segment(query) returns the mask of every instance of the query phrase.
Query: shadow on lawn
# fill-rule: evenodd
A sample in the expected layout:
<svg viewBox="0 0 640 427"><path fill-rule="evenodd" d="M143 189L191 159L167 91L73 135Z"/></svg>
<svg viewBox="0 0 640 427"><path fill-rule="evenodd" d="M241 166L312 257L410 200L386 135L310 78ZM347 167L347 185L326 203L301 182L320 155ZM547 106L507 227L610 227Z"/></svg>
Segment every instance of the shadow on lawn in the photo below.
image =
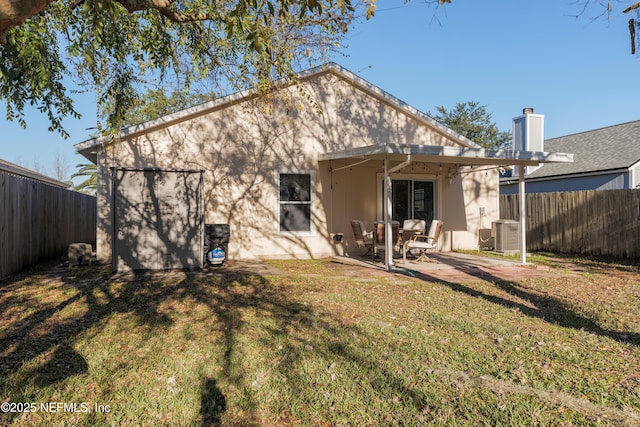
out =
<svg viewBox="0 0 640 427"><path fill-rule="evenodd" d="M357 365L378 397L387 401L390 390L402 401L415 406L418 411L427 404L427 397L420 391L408 388L400 377L386 371L381 362L362 357L352 346L353 337L362 333L355 327L350 327L328 313L319 314L287 295L290 286L273 283L263 276L245 273L218 274L173 272L135 275L127 279L112 277L108 267L93 266L72 270L57 268L38 279L30 279L28 274L0 281L0 313L5 313L22 306L31 313L21 319L18 314L10 315L0 334L0 396L4 402L30 402L43 395L41 389L90 372L91 366L74 348L88 330L107 322L113 314L134 314L140 326L149 328L153 334L161 334L174 324L161 307L162 302L181 302L207 308L206 319L214 319L211 332L221 336L222 360L214 362L221 368L218 377L203 377L200 386L200 418L197 422L204 426L221 425L223 415L229 410L229 393L234 393L234 401L240 399L242 408L234 407L235 412L231 422L249 425L273 421L273 417L286 417L277 422L304 420L306 414L290 414L287 409L274 409L284 414L264 412L261 399L253 384L257 382L255 367L245 352L247 335L260 346L259 353L277 349L279 359L273 361L270 372L287 378L288 397L306 406L316 393L318 379L308 375L297 363L310 357L319 358L329 366L334 362ZM273 319L273 324L259 333L248 327L243 315L250 309L256 317ZM29 286L52 286L47 292L65 293L49 305L41 296L29 295ZM336 395L332 400L322 401L320 412L330 416L340 404ZM8 424L19 419L20 413L0 414L0 424ZM286 395L278 386L273 393ZM128 360L129 354L125 350L122 354L123 360ZM119 415L121 420L128 421L127 413ZM72 307L76 310L65 316Z"/></svg>
<svg viewBox="0 0 640 427"><path fill-rule="evenodd" d="M201 392L201 405L202 427L213 427L221 425L221 417L227 407L226 399L218 387L215 379L207 378L203 385Z"/></svg>
<svg viewBox="0 0 640 427"><path fill-rule="evenodd" d="M516 309L526 315L542 319L547 322L568 328L583 330L621 342L640 346L640 334L636 333L616 331L604 328L591 319L576 313L565 304L557 299L529 292L522 288L517 282L507 281L476 268L467 268L465 272L484 281L488 281L494 283L496 287L522 300L529 302L533 307L494 295L487 294L471 287L458 283L440 279L423 272L413 272L412 276L425 281L442 283L455 291L482 298L493 303Z"/></svg>
<svg viewBox="0 0 640 427"><path fill-rule="evenodd" d="M234 356L235 336L242 324L238 311L244 306L256 306L287 318L286 313L299 310L281 296L268 292L266 278L239 273L231 277L207 276L203 273L143 273L117 278L112 277L109 267L93 266L70 269L50 266L51 272L45 272L42 267L0 281L0 313L15 312L0 332L0 379L0 395L5 402L29 402L34 400L32 384L37 388L46 387L74 376L86 373L89 367L85 359L73 349L74 342L85 332L114 314L121 313L133 313L140 323L160 333L174 322L165 314L157 309L160 304L169 300L195 300L208 306L216 317L224 334L225 348L223 366L224 372L230 372ZM206 378L201 387L201 406L202 426L219 425L221 416L226 408L226 399L212 378ZM53 305L45 303L51 293L63 293L71 296L54 299ZM20 414L0 414L0 425L10 421ZM27 316L20 318L18 311L31 311ZM62 315L73 309L80 315ZM171 281L172 274L186 278ZM22 368L19 378L10 379ZM234 287L245 288L240 292L232 291ZM114 282L122 282L121 286L113 287ZM34 286L44 289L39 292ZM238 376L235 381L243 380Z"/></svg>
<svg viewBox="0 0 640 427"><path fill-rule="evenodd" d="M76 269L56 269L39 281L23 277L0 281L0 313L10 313L0 334L0 396L6 402L34 401L40 389L82 374L91 374L89 364L74 348L88 330L107 322L112 314L134 314L139 324L155 336L166 334L176 323L167 314L167 302L185 309L178 314L183 322L208 322L203 329L215 336L212 340L219 344L221 358L215 361L219 374L203 377L195 386L200 396L200 418L192 422L207 426L220 426L226 414L232 424L254 425L276 422L287 424L322 419L329 423L349 419L352 409L332 387L334 371L349 365L357 388L364 387L375 413L361 414L374 424L401 423L406 413L393 414L396 407L419 414L435 400L427 388L412 387L402 373L389 370L384 352L402 351L399 343L391 343L389 348L381 348L377 358L365 352L355 342L370 343L379 340L330 311L316 312L313 308L297 301L291 293L295 286L245 272L195 273L174 272L133 275L127 278L112 277L107 266ZM537 308L484 293L458 283L443 283L454 290L491 301L562 326L583 329L621 341L638 343L638 337L604 329L591 320L576 314L558 301L529 293L515 283L495 280L499 288L532 304ZM29 286L47 286L48 282L52 288L49 292L64 292L64 296L47 305L45 297L29 296ZM272 399L284 401L265 408L260 388L262 379L272 382L268 391ZM268 363L266 374L254 366L255 357L274 357ZM288 412L290 408L315 408L313 414ZM14 420L19 414L0 414L0 424ZM30 313L20 320L16 307L22 307ZM119 414L121 422L133 421L132 414ZM321 367L310 375L308 360ZM188 341L194 343L207 338L197 334ZM419 279L442 282L423 273ZM256 326L249 319L270 319ZM192 308L204 310L191 317ZM125 350L122 354L123 361L129 357Z"/></svg>
<svg viewBox="0 0 640 427"><path fill-rule="evenodd" d="M221 337L221 359L215 363L222 368L217 378L205 377L200 385L200 418L197 422L204 426L219 426L229 404L228 387L235 389L236 398L242 401L241 415L234 415L241 424L265 424L258 411L262 404L251 384L256 382L254 367L246 356L244 339L255 331L248 330L242 313L252 309L256 316L273 319L275 323L254 337L260 346L259 353L281 347L284 355L272 368L273 372L288 378L289 396L299 396L301 388L314 391L315 380L299 369L296 361L306 358L306 352L327 361L327 365L336 360L359 364L371 380L373 389L382 396L391 388L411 402L426 402L426 397L404 387L400 378L396 379L375 362L361 357L348 349L355 329L344 325L329 313L319 314L288 296L289 285L281 286L260 275L238 273L224 274L174 272L133 275L127 278L112 277L109 267L95 266L70 269L57 267L48 272L33 272L0 281L0 313L4 313L6 321L0 334L0 397L5 402L30 402L47 395L42 389L90 372L91 366L74 348L90 329L104 325L116 314L132 314L139 320L135 324L149 329L154 335L165 333L174 323L161 306L164 302L181 302L207 308L207 318L214 319L211 332ZM0 414L0 425L19 421L21 413ZM288 414L294 421L305 414ZM44 293L40 295L35 287L40 287ZM123 361L130 356L124 351ZM109 340L117 340L117 336L109 336ZM126 421L127 414L118 414Z"/></svg>
<svg viewBox="0 0 640 427"><path fill-rule="evenodd" d="M572 268L576 267L594 273L610 273L612 269L618 272L624 272L634 274L640 274L640 258L635 259L631 258L626 259L607 256L583 256L571 254L566 255L543 252L537 253L544 256L549 259L553 266L557 268Z"/></svg>

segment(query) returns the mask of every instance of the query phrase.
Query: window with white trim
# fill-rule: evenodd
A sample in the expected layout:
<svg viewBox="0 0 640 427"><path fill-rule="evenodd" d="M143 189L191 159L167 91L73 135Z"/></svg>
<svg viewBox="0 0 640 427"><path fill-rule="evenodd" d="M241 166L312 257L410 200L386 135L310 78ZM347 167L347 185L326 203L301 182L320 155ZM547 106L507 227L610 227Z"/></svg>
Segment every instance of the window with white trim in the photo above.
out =
<svg viewBox="0 0 640 427"><path fill-rule="evenodd" d="M311 232L311 185L312 183L311 174L307 173L279 173L279 230L282 232Z"/></svg>

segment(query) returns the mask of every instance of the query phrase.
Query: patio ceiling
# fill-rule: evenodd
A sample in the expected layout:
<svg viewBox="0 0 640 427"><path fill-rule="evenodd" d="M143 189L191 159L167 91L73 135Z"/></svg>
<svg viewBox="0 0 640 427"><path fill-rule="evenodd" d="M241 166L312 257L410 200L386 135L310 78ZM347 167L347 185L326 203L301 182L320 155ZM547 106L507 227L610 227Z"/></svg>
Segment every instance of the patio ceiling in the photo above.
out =
<svg viewBox="0 0 640 427"><path fill-rule="evenodd" d="M371 160L406 161L407 157L411 156L412 161L431 163L444 163L461 165L510 165L535 166L541 163L573 162L573 154L565 153L554 153L527 151L515 151L507 149L497 150L491 150L480 148L422 145L388 144L379 144L336 151L320 154L318 160L322 161L329 160Z"/></svg>

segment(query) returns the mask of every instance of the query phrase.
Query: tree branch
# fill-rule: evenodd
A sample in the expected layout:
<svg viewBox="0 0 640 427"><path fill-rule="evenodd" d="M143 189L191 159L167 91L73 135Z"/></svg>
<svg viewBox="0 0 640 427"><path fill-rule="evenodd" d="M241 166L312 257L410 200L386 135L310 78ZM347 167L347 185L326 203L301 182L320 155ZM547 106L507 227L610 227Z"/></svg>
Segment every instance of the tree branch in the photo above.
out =
<svg viewBox="0 0 640 427"><path fill-rule="evenodd" d="M626 13L632 10L634 10L640 8L640 1L630 6L623 10L623 13Z"/></svg>
<svg viewBox="0 0 640 427"><path fill-rule="evenodd" d="M0 44L2 45L6 44L6 37L11 29L19 25L30 17L38 13L55 0L30 0L26 1L16 0L0 0Z"/></svg>
<svg viewBox="0 0 640 427"><path fill-rule="evenodd" d="M636 34L635 29L636 23L634 19L630 19L628 23L630 35L631 43L631 55L635 54L636 48L635 44Z"/></svg>
<svg viewBox="0 0 640 427"><path fill-rule="evenodd" d="M154 9L158 11L163 16L173 22L179 23L203 21L220 19L219 15L210 13L188 14L181 14L170 9L172 1L170 0L114 0L118 3L122 5L125 9L131 13L139 11Z"/></svg>

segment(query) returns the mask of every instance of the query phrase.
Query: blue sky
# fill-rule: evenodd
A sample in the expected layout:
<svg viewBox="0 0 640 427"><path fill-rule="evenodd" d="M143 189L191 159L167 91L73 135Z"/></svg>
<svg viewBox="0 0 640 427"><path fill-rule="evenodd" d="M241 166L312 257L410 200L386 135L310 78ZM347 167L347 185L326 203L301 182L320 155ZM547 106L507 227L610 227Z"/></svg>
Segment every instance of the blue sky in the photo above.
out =
<svg viewBox="0 0 640 427"><path fill-rule="evenodd" d="M378 0L378 11L372 20L360 22L350 31L342 54L332 57L334 61L384 90L424 112L434 112L439 105L451 108L458 102L477 101L486 106L501 130L510 130L512 118L521 114L523 107L534 107L536 113L545 114L545 139L640 119L639 89L637 83L640 76L640 57L631 55L627 24L629 17L616 10L611 18L592 19L601 11L593 7L576 19L582 8L579 0L454 0L447 6L438 8L421 0L411 0L406 6L403 0ZM65 126L71 137L65 141L56 133L47 133L47 118L35 111L27 116L28 129L24 130L16 123L0 121L0 158L30 167L35 163L51 171L55 155L63 156L73 172L75 165L87 161L74 153L73 145L88 138L95 123L94 97L90 94L76 96L83 119L66 119Z"/></svg>

